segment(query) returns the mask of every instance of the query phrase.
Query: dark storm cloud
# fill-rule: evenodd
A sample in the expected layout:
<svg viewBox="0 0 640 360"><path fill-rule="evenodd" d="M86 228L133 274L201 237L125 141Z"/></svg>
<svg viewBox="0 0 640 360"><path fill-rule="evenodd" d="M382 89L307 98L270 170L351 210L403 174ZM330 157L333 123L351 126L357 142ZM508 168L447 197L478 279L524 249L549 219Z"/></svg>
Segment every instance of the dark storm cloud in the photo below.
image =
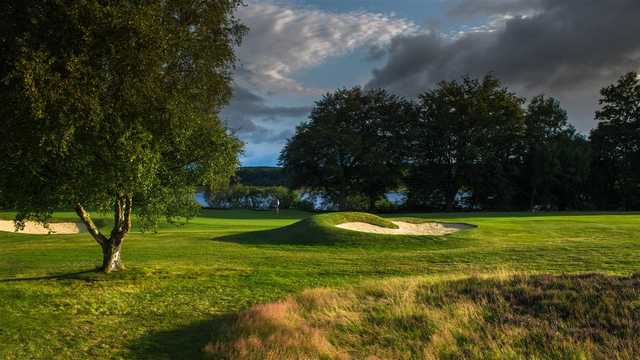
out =
<svg viewBox="0 0 640 360"><path fill-rule="evenodd" d="M527 96L543 93L560 98L578 129L586 130L593 125L593 112L596 108L599 88L614 81L625 72L639 69L640 63L640 0L539 0L531 1L501 0L462 0L452 7L451 13L460 16L490 15L494 20L505 14L516 15L489 31L469 32L453 38L434 32L412 36L398 37L391 42L388 61L382 68L374 70L374 77L368 87L386 87L408 96L422 92L441 80L458 78L466 74L479 77L491 71L515 90ZM513 12L530 13L526 16L519 16Z"/></svg>
<svg viewBox="0 0 640 360"><path fill-rule="evenodd" d="M261 131L255 131L244 136L243 140L253 144L275 143L279 144L288 139L294 135L294 131L290 129L287 129L279 131L270 130L265 127L258 126Z"/></svg>
<svg viewBox="0 0 640 360"><path fill-rule="evenodd" d="M456 2L449 10L448 15L455 17L471 17L479 15L489 15L513 13L524 13L542 8L544 4L545 0L464 0Z"/></svg>
<svg viewBox="0 0 640 360"><path fill-rule="evenodd" d="M242 87L236 86L230 103L222 112L222 117L226 122L229 129L239 135L242 140L256 143L273 142L285 140L291 135L292 130L286 130L278 129L278 125L283 125L292 128L294 124L306 119L310 111L310 107L295 107L269 106L264 98ZM265 126L265 123L269 123L275 126Z"/></svg>
<svg viewBox="0 0 640 360"><path fill-rule="evenodd" d="M229 105L224 110L225 113L230 114L240 113L248 116L265 117L275 118L280 117L298 117L305 116L310 112L310 108L305 106L301 107L294 107L272 106L268 105L265 99L255 94L244 88L236 86L234 89L233 97Z"/></svg>

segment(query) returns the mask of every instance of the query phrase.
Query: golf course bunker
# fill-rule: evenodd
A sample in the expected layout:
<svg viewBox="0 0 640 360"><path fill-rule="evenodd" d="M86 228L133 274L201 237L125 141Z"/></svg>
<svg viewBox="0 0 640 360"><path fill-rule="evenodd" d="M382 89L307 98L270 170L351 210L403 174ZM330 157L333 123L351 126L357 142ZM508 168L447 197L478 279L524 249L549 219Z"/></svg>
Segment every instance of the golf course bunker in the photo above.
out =
<svg viewBox="0 0 640 360"><path fill-rule="evenodd" d="M17 233L26 234L44 235L53 234L60 235L69 234L76 234L86 229L83 224L75 223L50 223L48 228L37 222L31 221L27 221L24 228ZM16 232L14 220L0 220L0 231L9 232Z"/></svg>
<svg viewBox="0 0 640 360"><path fill-rule="evenodd" d="M350 222L336 225L336 227L349 230L369 233L395 235L445 235L457 232L458 231L475 227L471 225L460 223L441 223L435 222L415 223L411 223L400 221L390 221L399 227L396 229L388 228L361 222Z"/></svg>

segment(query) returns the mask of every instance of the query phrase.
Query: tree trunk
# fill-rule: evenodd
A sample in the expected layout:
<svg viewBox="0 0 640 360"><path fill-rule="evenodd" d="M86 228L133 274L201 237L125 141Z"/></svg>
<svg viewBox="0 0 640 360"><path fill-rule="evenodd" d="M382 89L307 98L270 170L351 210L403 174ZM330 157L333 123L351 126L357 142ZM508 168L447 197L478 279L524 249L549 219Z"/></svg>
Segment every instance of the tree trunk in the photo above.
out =
<svg viewBox="0 0 640 360"><path fill-rule="evenodd" d="M121 254L122 244L131 227L132 199L131 195L123 194L117 194L115 203L114 226L109 237L103 235L92 220L88 212L78 202L75 207L76 212L85 225L88 231L101 247L103 255L103 261L100 270L106 273L125 270Z"/></svg>
<svg viewBox="0 0 640 360"><path fill-rule="evenodd" d="M122 263L121 256L121 246L115 246L110 243L102 246L103 257L103 261L101 271L108 273L116 271L120 271L125 270L124 264Z"/></svg>

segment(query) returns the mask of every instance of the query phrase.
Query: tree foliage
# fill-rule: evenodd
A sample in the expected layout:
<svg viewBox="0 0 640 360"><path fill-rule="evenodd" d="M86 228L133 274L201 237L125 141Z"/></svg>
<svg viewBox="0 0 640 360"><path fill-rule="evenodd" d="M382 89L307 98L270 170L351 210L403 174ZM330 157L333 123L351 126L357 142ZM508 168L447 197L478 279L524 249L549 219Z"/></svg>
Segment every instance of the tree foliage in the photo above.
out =
<svg viewBox="0 0 640 360"><path fill-rule="evenodd" d="M230 96L230 72L234 59L234 47L240 41L244 29L233 15L238 0L193 1L185 0L150 1L26 1L3 2L0 6L0 122L0 168L0 184L2 203L19 211L18 220L31 218L46 221L54 208L73 206L105 253L104 270L110 271L108 253L119 253L122 239L130 227L132 212L136 212L144 227L152 226L160 216L191 215L193 190L196 185L215 186L229 178L237 164L237 155L242 145L226 131L216 114ZM103 235L91 222L87 209L115 211L115 224L111 235Z"/></svg>
<svg viewBox="0 0 640 360"><path fill-rule="evenodd" d="M594 186L594 191L599 207L613 209L640 209L640 79L638 73L632 72L621 77L617 83L602 89L601 108L595 115L599 125L591 133L591 140L593 151L593 164L594 170L592 174Z"/></svg>
<svg viewBox="0 0 640 360"><path fill-rule="evenodd" d="M288 179L283 168L279 167L241 167L237 169L233 182L244 185L251 186L269 187L278 186L288 186Z"/></svg>
<svg viewBox="0 0 640 360"><path fill-rule="evenodd" d="M519 140L524 130L524 114L521 106L524 101L504 87L495 77L489 75L480 80L465 77L462 81L441 82L437 87L420 95L418 101L418 114L409 132L411 139L410 144L409 175L407 179L410 201L419 207L454 209L456 196L461 190L472 193L472 204L487 208L502 208L509 205L516 192L512 185L517 169L517 159L513 156L520 145Z"/></svg>
<svg viewBox="0 0 640 360"><path fill-rule="evenodd" d="M640 209L640 80L635 72L622 77L617 83L602 90L602 109L595 114L600 123L588 139L568 123L567 114L557 99L542 95L532 98L528 103L505 87L492 74L480 79L465 77L458 81L445 81L424 92L413 102L397 98L383 90L364 91L358 88L330 93L317 103L309 122L302 124L281 153L281 160L295 187L303 187L324 194L331 203L353 208L360 207L363 198L369 199L369 207L387 191L402 188L408 192L407 207L417 209L450 210L460 207L489 210L518 210Z"/></svg>
<svg viewBox="0 0 640 360"><path fill-rule="evenodd" d="M369 208L388 191L398 186L402 174L401 143L407 129L406 122L410 114L411 103L380 89L366 90L356 87L351 89L343 89L326 95L317 103L310 116L309 121L297 127L296 133L287 143L281 153L280 161L288 174L294 187L304 187L313 191L321 191L342 208L347 207L350 196L366 196L369 200Z"/></svg>
<svg viewBox="0 0 640 360"><path fill-rule="evenodd" d="M588 202L588 184L590 161L590 150L589 145L585 138L576 132L575 128L568 123L566 111L562 108L558 100L551 98L547 98L541 95L533 98L528 105L525 119L524 150L523 164L521 173L523 178L522 189L523 202L519 207L532 209L539 208L554 209L576 209L585 207Z"/></svg>
<svg viewBox="0 0 640 360"><path fill-rule="evenodd" d="M299 199L298 193L283 186L254 186L240 184L230 186L227 188L214 191L209 191L205 192L205 198L210 208L217 209L226 209L235 208L259 210L288 209Z"/></svg>

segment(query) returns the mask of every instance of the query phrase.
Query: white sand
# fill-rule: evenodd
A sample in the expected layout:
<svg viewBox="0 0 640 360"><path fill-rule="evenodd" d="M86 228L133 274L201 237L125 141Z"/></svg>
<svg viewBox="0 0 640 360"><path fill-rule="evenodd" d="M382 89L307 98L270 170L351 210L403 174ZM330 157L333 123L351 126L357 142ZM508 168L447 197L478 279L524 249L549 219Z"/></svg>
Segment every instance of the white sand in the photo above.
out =
<svg viewBox="0 0 640 360"><path fill-rule="evenodd" d="M344 229L362 232L381 234L400 235L444 235L449 234L472 227L472 225L456 223L441 223L429 222L417 224L410 223L399 221L391 221L400 228L396 229L387 228L361 222L352 222L335 225L338 227Z"/></svg>
<svg viewBox="0 0 640 360"><path fill-rule="evenodd" d="M48 228L37 222L31 221L27 221L23 230L20 230L19 233L45 235L50 234L75 234L85 230L84 225L79 223L50 223ZM0 220L0 231L11 232L15 232L15 225L13 220Z"/></svg>

